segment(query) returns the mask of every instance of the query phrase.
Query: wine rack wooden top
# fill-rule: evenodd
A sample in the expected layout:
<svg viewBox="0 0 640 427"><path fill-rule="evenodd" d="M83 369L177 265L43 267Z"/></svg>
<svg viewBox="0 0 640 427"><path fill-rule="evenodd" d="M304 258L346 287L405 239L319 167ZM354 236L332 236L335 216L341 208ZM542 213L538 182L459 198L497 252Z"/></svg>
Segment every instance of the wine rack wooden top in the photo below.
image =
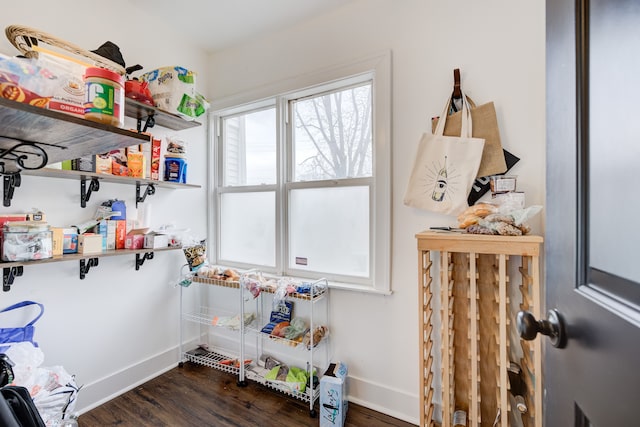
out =
<svg viewBox="0 0 640 427"><path fill-rule="evenodd" d="M536 235L512 236L480 235L456 232L425 231L415 234L417 240L418 250L432 250L439 251L495 254L499 254L533 256L539 256L541 244L543 243L543 237Z"/></svg>

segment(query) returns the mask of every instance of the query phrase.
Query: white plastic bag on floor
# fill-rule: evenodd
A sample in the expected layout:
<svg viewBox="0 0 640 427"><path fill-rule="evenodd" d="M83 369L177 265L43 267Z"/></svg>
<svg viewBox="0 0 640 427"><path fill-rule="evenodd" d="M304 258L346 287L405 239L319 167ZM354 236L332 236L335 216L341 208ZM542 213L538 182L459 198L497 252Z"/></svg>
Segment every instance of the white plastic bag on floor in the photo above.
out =
<svg viewBox="0 0 640 427"><path fill-rule="evenodd" d="M44 367L40 366L44 360L44 356L41 350L29 342L22 342L11 346L6 353L13 363L14 379L12 385L18 385L27 388L45 424L50 427L57 426L61 420L69 418L74 412L79 388L76 384L74 377L67 372L62 366Z"/></svg>

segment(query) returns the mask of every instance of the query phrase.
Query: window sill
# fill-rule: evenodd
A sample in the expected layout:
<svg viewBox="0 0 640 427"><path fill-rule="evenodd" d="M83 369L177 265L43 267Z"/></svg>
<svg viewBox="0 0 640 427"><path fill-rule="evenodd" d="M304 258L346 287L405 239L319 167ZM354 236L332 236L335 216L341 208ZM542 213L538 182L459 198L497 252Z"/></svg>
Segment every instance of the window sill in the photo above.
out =
<svg viewBox="0 0 640 427"><path fill-rule="evenodd" d="M375 294L388 296L394 293L389 289L377 289L371 286L367 285L352 283L327 280L330 289L358 292L370 294ZM264 276L272 279L289 278L296 281L305 282L313 282L320 279L315 279L306 277L290 276L284 276L268 273L263 273Z"/></svg>
<svg viewBox="0 0 640 427"><path fill-rule="evenodd" d="M391 290L387 290L377 289L370 286L349 283L339 282L333 282L329 281L328 283L330 289L334 289L359 292L371 294L385 295L386 296L390 295L393 293Z"/></svg>

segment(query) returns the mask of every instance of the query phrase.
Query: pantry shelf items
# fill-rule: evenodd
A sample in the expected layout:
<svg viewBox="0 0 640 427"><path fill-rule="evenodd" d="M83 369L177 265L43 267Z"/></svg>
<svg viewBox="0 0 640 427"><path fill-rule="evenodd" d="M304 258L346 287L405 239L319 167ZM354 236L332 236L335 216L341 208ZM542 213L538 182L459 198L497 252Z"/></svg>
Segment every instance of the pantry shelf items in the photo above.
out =
<svg viewBox="0 0 640 427"><path fill-rule="evenodd" d="M3 98L0 99L0 173L5 174L17 173L24 169L30 170L42 168L46 165L87 155L100 153L148 142L150 137L139 133L95 122Z"/></svg>
<svg viewBox="0 0 640 427"><path fill-rule="evenodd" d="M315 282L303 282L287 278L277 277L266 278L260 273L250 271L240 275L225 276L224 270L207 266L194 277L191 286L205 286L210 293L201 293L202 289L197 290L198 295L209 295L208 304L186 303L183 298L184 286L181 287L181 331L180 367L185 360L232 373L238 377L238 386L246 385L246 380L257 382L285 394L308 403L311 417L317 416L314 405L319 397L319 377L329 363L328 328L328 287L325 278ZM189 344L189 351L182 351L184 321L207 326L200 334L200 342Z"/></svg>
<svg viewBox="0 0 640 427"><path fill-rule="evenodd" d="M181 130L201 126L200 122L186 120L179 116L163 111L159 109L134 100L126 97L125 102L125 115L129 117L137 119L137 130L144 133L150 127L156 125L175 130Z"/></svg>
<svg viewBox="0 0 640 427"><path fill-rule="evenodd" d="M494 425L504 427L519 425L526 427L542 427L542 364L541 340L522 341L515 330L515 311L529 311L540 319L541 309L539 256L543 239L539 236L501 236L479 235L450 232L423 232L416 235L419 255L420 369L420 426L436 426L439 417L442 427L451 427L456 413L462 411L467 414L468 426ZM513 366L518 366L524 386L519 388L518 399L513 394L516 387L510 379ZM435 412L435 402L440 400L434 394L436 380L442 385L441 414ZM441 359L441 373L434 369L434 360ZM435 336L440 336L441 348L435 346ZM433 325L440 323L440 331L434 330Z"/></svg>
<svg viewBox="0 0 640 427"><path fill-rule="evenodd" d="M21 185L21 174L66 179L79 179L81 184L81 207L85 206L92 192L99 191L99 181L136 185L136 202L141 202L149 194L155 193L155 187L163 187L175 189L184 188L199 188L200 186L162 181L106 175L87 172L47 169L45 165L62 161L128 147L149 142L149 136L136 132L87 120L60 112L32 106L0 97L0 172L3 176L4 206L10 206L15 189ZM131 250L113 250L90 254L67 254L46 259L22 262L1 262L0 266L3 270L3 291L9 291L16 277L24 275L24 266L45 263L75 260L79 262L80 279L84 279L91 269L98 266L98 259L102 257L131 254L135 256L135 267L138 271L145 261L153 259L154 252L168 250L181 249L177 247Z"/></svg>
<svg viewBox="0 0 640 427"><path fill-rule="evenodd" d="M281 278L275 283L263 282L258 291L250 282L241 287L245 295L255 296L256 321L246 326L246 338L243 342L243 354L255 362L243 369L247 379L258 382L273 389L308 403L311 418L317 416L314 405L320 395L319 378L329 364L328 295L328 284L325 278L312 282L302 282L287 278Z"/></svg>
<svg viewBox="0 0 640 427"><path fill-rule="evenodd" d="M20 174L52 177L86 179L85 177L95 178L109 182L142 184L147 186L143 194L138 188L136 198L138 202L144 201L144 196L155 193L155 187L181 188L200 187L191 185L154 180L113 176L75 171L45 170L46 165L91 154L102 153L142 143L149 142L149 136L138 133L86 120L55 111L48 110L2 98L0 98L0 120L3 124L0 128L0 172L3 176L3 206L10 206L15 190L21 183ZM172 129L185 129L184 122L190 126L198 126L198 122L189 122L175 116L176 120L170 119L162 119L156 123ZM126 99L127 115L135 116L141 113L136 108L137 102ZM146 114L150 114L154 117L172 117L172 115L158 111L152 107L144 106ZM93 179L88 193L97 187ZM84 190L81 205L86 201L87 190Z"/></svg>

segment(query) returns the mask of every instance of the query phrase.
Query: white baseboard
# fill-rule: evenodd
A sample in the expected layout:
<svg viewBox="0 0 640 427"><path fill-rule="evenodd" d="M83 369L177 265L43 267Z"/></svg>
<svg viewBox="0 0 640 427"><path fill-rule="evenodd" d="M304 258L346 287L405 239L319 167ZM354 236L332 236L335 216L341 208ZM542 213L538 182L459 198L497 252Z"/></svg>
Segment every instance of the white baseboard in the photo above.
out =
<svg viewBox="0 0 640 427"><path fill-rule="evenodd" d="M419 425L419 397L401 390L394 389L387 386L348 375L348 401L356 404L413 424Z"/></svg>
<svg viewBox="0 0 640 427"><path fill-rule="evenodd" d="M177 347L153 356L105 377L88 384L84 384L78 394L78 401L76 405L76 411L80 414L84 413L172 369L178 365L178 348Z"/></svg>

